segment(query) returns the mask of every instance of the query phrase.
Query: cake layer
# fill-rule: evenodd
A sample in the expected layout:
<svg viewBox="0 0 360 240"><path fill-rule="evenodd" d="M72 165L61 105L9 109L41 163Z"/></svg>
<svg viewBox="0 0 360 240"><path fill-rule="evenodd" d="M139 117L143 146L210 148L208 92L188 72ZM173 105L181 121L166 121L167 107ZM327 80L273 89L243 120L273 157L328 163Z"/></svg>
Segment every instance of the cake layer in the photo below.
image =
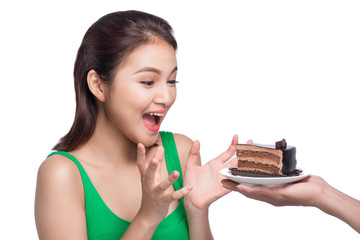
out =
<svg viewBox="0 0 360 240"><path fill-rule="evenodd" d="M238 168L236 168L240 171L250 172L262 174L277 175L282 175L282 173L281 168L280 168L275 165L266 164L250 161L243 161L239 160L238 163Z"/></svg>
<svg viewBox="0 0 360 240"><path fill-rule="evenodd" d="M277 164L281 163L281 162L283 155L281 150L272 149L256 146L238 145L237 150L237 156L239 160L259 161L265 163L271 161L275 163L273 164Z"/></svg>

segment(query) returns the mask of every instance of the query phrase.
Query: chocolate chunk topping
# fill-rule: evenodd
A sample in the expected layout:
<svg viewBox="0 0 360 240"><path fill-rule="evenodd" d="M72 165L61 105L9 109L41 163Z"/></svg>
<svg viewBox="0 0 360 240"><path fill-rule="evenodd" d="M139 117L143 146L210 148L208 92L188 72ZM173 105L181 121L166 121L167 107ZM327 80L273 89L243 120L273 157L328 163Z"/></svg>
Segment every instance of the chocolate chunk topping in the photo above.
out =
<svg viewBox="0 0 360 240"><path fill-rule="evenodd" d="M282 140L275 143L275 148L278 149L286 149L287 145L286 141L287 140L283 139Z"/></svg>

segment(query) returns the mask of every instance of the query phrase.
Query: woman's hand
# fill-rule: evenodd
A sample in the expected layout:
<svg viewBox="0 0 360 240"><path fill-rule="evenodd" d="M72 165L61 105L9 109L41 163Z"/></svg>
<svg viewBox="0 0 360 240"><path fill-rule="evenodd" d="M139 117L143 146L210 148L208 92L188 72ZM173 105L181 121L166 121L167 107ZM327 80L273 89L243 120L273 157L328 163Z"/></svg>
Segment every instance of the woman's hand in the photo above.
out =
<svg viewBox="0 0 360 240"><path fill-rule="evenodd" d="M323 179L317 176L311 176L298 183L296 183L285 186L269 188L264 186L255 186L251 187L246 185L240 184L227 179L222 180L224 188L234 191L238 191L247 197L265 202L275 206L316 206L320 200L322 196L323 191L327 184Z"/></svg>
<svg viewBox="0 0 360 240"><path fill-rule="evenodd" d="M142 195L141 206L138 215L143 216L151 222L159 224L167 214L170 203L182 197L191 191L192 187L185 187L175 192L170 191L172 184L179 178L179 172L175 171L171 173L167 179L162 180L160 172L162 162L164 159L164 150L162 146L159 146L156 150L154 157L147 163L146 160L146 152L143 144L138 144L137 164L141 175L142 191Z"/></svg>
<svg viewBox="0 0 360 240"><path fill-rule="evenodd" d="M190 185L193 187L193 191L185 196L184 203L185 203L186 210L196 214L201 214L207 211L210 204L231 191L222 187L221 181L224 177L218 172L222 169L231 166L236 165L237 160L234 158L230 161L229 161L232 156L234 156L238 139L237 135L235 135L229 148L223 153L216 158L208 162L203 166L200 165L200 156L199 158L200 143L197 141L194 142L190 150L184 176L184 185Z"/></svg>

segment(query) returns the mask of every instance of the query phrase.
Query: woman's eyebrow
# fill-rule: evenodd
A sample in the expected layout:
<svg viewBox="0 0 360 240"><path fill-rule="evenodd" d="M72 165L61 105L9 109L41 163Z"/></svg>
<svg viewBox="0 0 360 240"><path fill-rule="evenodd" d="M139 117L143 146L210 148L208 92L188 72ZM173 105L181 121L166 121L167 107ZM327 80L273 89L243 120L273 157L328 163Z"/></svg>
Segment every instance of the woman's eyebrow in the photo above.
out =
<svg viewBox="0 0 360 240"><path fill-rule="evenodd" d="M158 69L153 67L146 67L142 68L135 72L134 74L136 74L144 72L153 72L157 74L161 74L161 70Z"/></svg>
<svg viewBox="0 0 360 240"><path fill-rule="evenodd" d="M172 71L171 74L177 71L178 69L178 67L176 65L175 67Z"/></svg>
<svg viewBox="0 0 360 240"><path fill-rule="evenodd" d="M159 75L161 75L162 71L156 68L152 67L145 67L140 69L133 74L136 74L146 72L151 72L155 73ZM173 70L172 70L170 74L172 74L178 70L178 68L176 65Z"/></svg>

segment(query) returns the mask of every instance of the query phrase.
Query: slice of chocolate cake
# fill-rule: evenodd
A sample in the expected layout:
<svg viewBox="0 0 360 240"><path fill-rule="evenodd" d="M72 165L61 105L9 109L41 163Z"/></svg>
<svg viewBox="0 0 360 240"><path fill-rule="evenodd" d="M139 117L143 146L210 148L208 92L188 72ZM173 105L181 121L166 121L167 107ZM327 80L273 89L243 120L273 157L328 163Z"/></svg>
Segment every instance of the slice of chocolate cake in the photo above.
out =
<svg viewBox="0 0 360 240"><path fill-rule="evenodd" d="M274 145L250 144L237 144L237 148L236 153L238 161L238 165L237 170L243 172L269 175L282 176L290 174L296 170L296 148L293 146L287 146L285 139L281 140Z"/></svg>

